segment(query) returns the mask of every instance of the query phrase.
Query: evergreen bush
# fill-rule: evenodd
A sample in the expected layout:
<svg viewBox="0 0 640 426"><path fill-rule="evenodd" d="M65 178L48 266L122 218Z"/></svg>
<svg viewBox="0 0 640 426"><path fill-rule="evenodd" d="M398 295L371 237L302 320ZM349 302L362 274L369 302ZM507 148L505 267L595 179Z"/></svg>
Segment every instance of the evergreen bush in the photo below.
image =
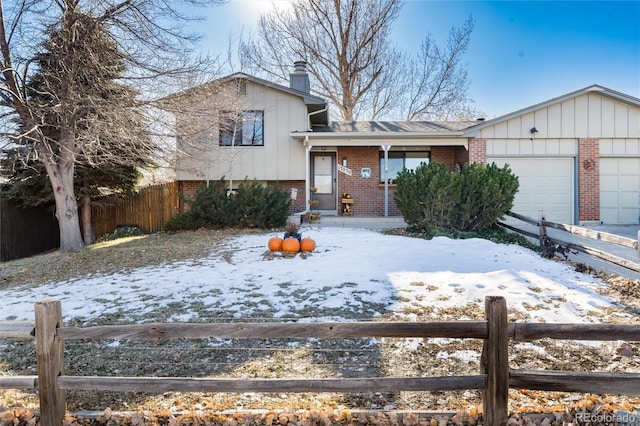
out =
<svg viewBox="0 0 640 426"><path fill-rule="evenodd" d="M414 170L403 170L396 179L397 188L394 196L396 203L409 227L413 230L435 236L442 229L460 231L478 231L490 227L507 212L511 209L515 195L518 189L518 180L506 164L502 169L494 164L479 164L465 165L460 171L450 172L443 163L434 162L429 164L422 164Z"/></svg>
<svg viewBox="0 0 640 426"><path fill-rule="evenodd" d="M217 228L233 227L256 228L269 228L285 225L291 203L289 192L277 186L268 187L255 180L251 181L245 179L238 187L238 190L228 194L225 183L222 179L199 189L192 200L187 201L189 205L189 210L173 217L165 226L166 230L193 229L200 227Z"/></svg>

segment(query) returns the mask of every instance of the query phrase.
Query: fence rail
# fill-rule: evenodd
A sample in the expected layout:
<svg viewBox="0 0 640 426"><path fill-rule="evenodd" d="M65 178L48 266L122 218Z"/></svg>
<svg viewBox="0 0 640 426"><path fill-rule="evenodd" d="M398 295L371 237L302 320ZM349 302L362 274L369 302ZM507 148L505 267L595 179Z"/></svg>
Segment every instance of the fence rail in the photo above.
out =
<svg viewBox="0 0 640 426"><path fill-rule="evenodd" d="M509 369L508 340L529 341L544 338L582 340L613 340L640 341L640 325L517 323L508 323L506 301L501 297L486 297L485 302L485 321L429 322L282 323L168 324L164 323L77 328L62 326L62 309L59 301L52 299L43 300L35 304L35 322L0 322L0 338L28 338L36 340L37 376L0 376L0 388L38 388L40 401L40 421L43 426L60 425L65 413L65 390L221 392L356 392L379 391L445 391L475 389L483 389L483 413L485 424L506 425L508 417L508 389L513 388L551 391L626 394L640 394L640 373L581 372ZM142 339L155 340L209 337L237 339L306 337L321 338L384 337L423 337L474 338L484 340L479 374L466 376L420 377L331 378L306 380L276 379L222 379L175 377L130 377L70 376L64 374L64 341L74 339Z"/></svg>
<svg viewBox="0 0 640 426"><path fill-rule="evenodd" d="M543 246L556 245L564 245L569 250L574 250L599 259L635 273L640 272L640 248L639 244L640 238L640 232L638 239L634 239L573 225L562 224L546 221L543 213L541 218L537 220L509 211L507 215L529 225L535 226L537 232L503 222L497 222L503 227L531 238L539 240ZM633 260L612 252L619 251L620 247L636 251ZM550 228L560 231L559 236L549 236L547 229ZM572 235L580 238L567 238ZM613 246L616 250L606 249ZM598 244L602 247L594 247Z"/></svg>

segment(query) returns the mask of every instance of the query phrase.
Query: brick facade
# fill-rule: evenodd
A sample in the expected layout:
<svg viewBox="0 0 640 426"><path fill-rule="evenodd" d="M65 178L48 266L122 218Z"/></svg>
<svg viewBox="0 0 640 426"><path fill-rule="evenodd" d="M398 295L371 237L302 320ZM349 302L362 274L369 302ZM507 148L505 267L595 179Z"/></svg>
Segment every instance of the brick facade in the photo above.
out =
<svg viewBox="0 0 640 426"><path fill-rule="evenodd" d="M347 158L348 166L353 172L352 177L342 173L338 173L338 213L342 213L342 207L340 200L345 193L350 194L355 201L352 207L353 214L357 216L384 216L384 185L380 183L381 179L380 160L380 149L376 146L371 147L339 147L337 157L339 163L343 157ZM389 216L401 215L393 199L394 188L391 184L389 192ZM361 178L360 170L365 167L371 168L372 173L370 178Z"/></svg>
<svg viewBox="0 0 640 426"><path fill-rule="evenodd" d="M470 138L468 142L468 157L467 161L469 164L478 163L487 163L487 143L486 139Z"/></svg>
<svg viewBox="0 0 640 426"><path fill-rule="evenodd" d="M337 171L337 208L338 214L342 214L342 205L340 201L343 194L350 194L355 201L352 205L352 211L355 216L384 216L384 186L381 182L380 157L380 146L358 146L356 147L339 147L336 156L336 161L341 163L343 158L347 157L347 167L353 171L352 176ZM468 162L469 154L465 148L460 146L431 147L431 160L444 163L452 171ZM305 181L281 181L276 183L290 192L291 188L297 188L297 200L292 200L291 213L298 213L306 210L307 206L305 198ZM202 181L180 181L180 188L181 200L192 199L198 188L206 183ZM391 184L389 188L388 201L388 216L399 216L400 212L395 203L394 199L395 185ZM361 177L361 168L371 168L372 173L370 178ZM188 206L185 202L181 201L180 211L188 211ZM267 182L268 185L273 185L277 182Z"/></svg>
<svg viewBox="0 0 640 426"><path fill-rule="evenodd" d="M578 192L579 190L578 201L579 221L600 221L600 211L599 148L599 140L595 138L584 138L578 140Z"/></svg>

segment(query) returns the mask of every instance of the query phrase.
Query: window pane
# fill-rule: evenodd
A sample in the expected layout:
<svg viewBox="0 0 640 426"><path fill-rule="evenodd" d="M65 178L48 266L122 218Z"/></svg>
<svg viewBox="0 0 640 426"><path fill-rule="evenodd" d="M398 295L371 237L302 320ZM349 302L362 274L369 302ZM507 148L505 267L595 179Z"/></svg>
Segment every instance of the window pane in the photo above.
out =
<svg viewBox="0 0 640 426"><path fill-rule="evenodd" d="M220 145L228 146L232 146L232 140L235 130L235 140L234 145L239 144L241 139L241 131L237 125L236 120L228 114L224 113L221 114L220 131Z"/></svg>
<svg viewBox="0 0 640 426"><path fill-rule="evenodd" d="M243 113L242 143L244 145L263 145L263 112L247 112Z"/></svg>
<svg viewBox="0 0 640 426"><path fill-rule="evenodd" d="M264 145L263 132L263 111L246 111L241 113L225 112L221 113L220 126L220 131L219 144L222 146L231 146L233 141L233 145L250 146L260 146Z"/></svg>
<svg viewBox="0 0 640 426"><path fill-rule="evenodd" d="M419 165L423 163L428 164L429 162L429 158L427 157L418 157L416 156L415 158L411 158L407 157L405 160L405 167L410 170L415 170Z"/></svg>
<svg viewBox="0 0 640 426"><path fill-rule="evenodd" d="M393 183L398 174L404 167L404 162L402 158L394 158L390 156L388 159L388 178L390 183ZM381 177L379 181L384 182L384 158L381 158L380 163L380 171Z"/></svg>
<svg viewBox="0 0 640 426"><path fill-rule="evenodd" d="M430 153L427 151L414 152L394 151L388 152L388 172L389 182L393 184L397 177L398 173L405 168L413 170L422 163L428 164L430 160ZM384 153L380 152L380 182L384 182Z"/></svg>
<svg viewBox="0 0 640 426"><path fill-rule="evenodd" d="M332 194L332 175L315 175L314 180L315 187L318 188L316 194Z"/></svg>

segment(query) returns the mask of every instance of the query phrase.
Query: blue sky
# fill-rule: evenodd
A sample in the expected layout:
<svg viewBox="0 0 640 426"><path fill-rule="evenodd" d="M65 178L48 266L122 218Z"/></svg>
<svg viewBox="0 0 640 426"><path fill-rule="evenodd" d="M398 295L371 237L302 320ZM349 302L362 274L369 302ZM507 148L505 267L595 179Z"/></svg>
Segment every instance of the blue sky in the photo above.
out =
<svg viewBox="0 0 640 426"><path fill-rule="evenodd" d="M475 107L486 113L489 119L594 84L598 84L640 98L640 0L630 1L453 1L407 0L394 27L393 38L405 51L416 53L425 34L431 33L439 43L445 43L450 27L460 25L471 15L476 23L469 48L465 57L471 79L470 93ZM203 48L214 54L226 54L229 36L252 31L260 13L273 6L269 0L232 0L227 4L206 10L207 20L193 29L204 34ZM287 0L275 0L276 5L286 6Z"/></svg>

